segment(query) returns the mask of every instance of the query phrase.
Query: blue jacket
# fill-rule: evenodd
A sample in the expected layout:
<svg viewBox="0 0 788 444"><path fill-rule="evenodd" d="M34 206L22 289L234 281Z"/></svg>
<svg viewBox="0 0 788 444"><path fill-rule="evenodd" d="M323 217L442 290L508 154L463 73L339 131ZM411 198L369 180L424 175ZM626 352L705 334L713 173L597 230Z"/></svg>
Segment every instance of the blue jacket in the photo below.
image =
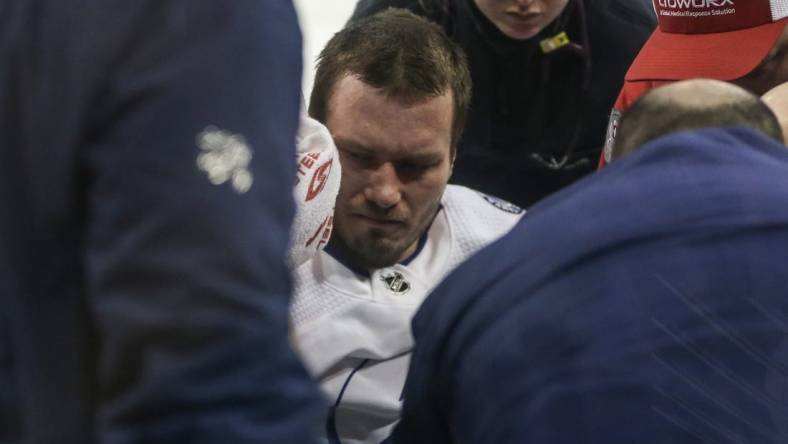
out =
<svg viewBox="0 0 788 444"><path fill-rule="evenodd" d="M680 443L788 443L788 149L748 129L716 129L665 137L534 207L512 232L459 267L427 300L413 321L416 346L404 394L403 419L394 434L394 443L547 443L551 444Z"/></svg>
<svg viewBox="0 0 788 444"><path fill-rule="evenodd" d="M291 0L217 2L209 0L68 0L0 0L0 443L308 443L320 412L319 394L287 344L287 306L291 285L283 258L293 212L294 140L298 116L301 70L301 39Z"/></svg>

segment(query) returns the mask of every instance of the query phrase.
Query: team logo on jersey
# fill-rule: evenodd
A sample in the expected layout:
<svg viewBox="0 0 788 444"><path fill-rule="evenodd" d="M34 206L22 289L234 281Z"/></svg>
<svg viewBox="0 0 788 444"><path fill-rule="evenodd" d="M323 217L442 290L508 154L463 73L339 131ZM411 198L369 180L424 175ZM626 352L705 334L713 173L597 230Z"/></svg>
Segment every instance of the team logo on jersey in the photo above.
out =
<svg viewBox="0 0 788 444"><path fill-rule="evenodd" d="M328 178L330 174L333 163L333 159L326 162L316 170L309 185L306 200L307 202L312 200L320 194L325 187Z"/></svg>
<svg viewBox="0 0 788 444"><path fill-rule="evenodd" d="M381 280L385 283L388 289L394 293L398 294L402 294L406 293L410 290L411 286L410 284L401 273L394 271L388 273L381 276Z"/></svg>
<svg viewBox="0 0 788 444"><path fill-rule="evenodd" d="M520 214L524 212L524 210L516 205L502 199L484 194L485 193L479 193L483 199L492 205L500 210L513 214Z"/></svg>
<svg viewBox="0 0 788 444"><path fill-rule="evenodd" d="M680 9L703 9L720 8L728 6L735 7L735 4L733 0L659 0L658 3L661 8Z"/></svg>
<svg viewBox="0 0 788 444"><path fill-rule="evenodd" d="M315 251L327 244L330 238L333 228L333 216L327 216L320 225L314 233L313 236L308 239L305 244L305 247L309 248L316 241Z"/></svg>
<svg viewBox="0 0 788 444"><path fill-rule="evenodd" d="M200 170L206 173L210 182L215 185L220 185L229 181L234 191L240 194L246 193L251 187L253 182L253 176L248 167L253 156L252 151L242 135L230 133L210 125L197 135L196 142L201 151L197 158L197 165Z"/></svg>

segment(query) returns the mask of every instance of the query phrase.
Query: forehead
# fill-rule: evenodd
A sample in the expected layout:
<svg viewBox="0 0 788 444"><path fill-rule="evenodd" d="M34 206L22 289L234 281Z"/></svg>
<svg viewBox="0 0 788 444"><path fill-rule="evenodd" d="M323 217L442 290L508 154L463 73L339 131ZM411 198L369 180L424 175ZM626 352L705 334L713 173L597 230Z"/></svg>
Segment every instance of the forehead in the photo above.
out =
<svg viewBox="0 0 788 444"><path fill-rule="evenodd" d="M453 116L453 98L450 90L439 96L431 97L417 103L405 103L387 96L384 92L365 83L354 76L348 75L339 80L333 90L328 105L326 124L332 134L338 142L345 141L351 142L355 145L373 148L381 153L411 151L423 151L450 150Z"/></svg>

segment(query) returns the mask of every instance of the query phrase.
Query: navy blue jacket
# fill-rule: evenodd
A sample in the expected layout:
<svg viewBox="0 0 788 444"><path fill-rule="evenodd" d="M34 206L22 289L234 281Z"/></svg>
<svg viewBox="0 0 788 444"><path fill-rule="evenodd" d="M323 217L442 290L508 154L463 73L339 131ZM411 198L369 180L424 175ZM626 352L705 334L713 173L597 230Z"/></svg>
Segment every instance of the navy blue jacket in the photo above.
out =
<svg viewBox="0 0 788 444"><path fill-rule="evenodd" d="M301 70L301 39L291 0L217 2L210 0L0 0L0 441L34 443L307 443L320 412L319 394L287 344L287 306L291 285L283 258L293 211L294 141L298 116ZM215 155L213 163L197 160L205 153Z"/></svg>
<svg viewBox="0 0 788 444"><path fill-rule="evenodd" d="M394 443L473 443L626 444L635 443L788 443L788 149L748 129L718 129L665 137L534 207L513 231L458 268L429 296L413 322L416 345L406 386L402 420L394 434Z"/></svg>

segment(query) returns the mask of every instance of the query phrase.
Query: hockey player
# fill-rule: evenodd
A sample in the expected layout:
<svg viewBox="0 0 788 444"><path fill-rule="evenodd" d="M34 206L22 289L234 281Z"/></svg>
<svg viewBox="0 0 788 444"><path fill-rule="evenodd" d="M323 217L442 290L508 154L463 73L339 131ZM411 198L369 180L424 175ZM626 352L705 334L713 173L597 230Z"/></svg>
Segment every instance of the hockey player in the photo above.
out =
<svg viewBox="0 0 788 444"><path fill-rule="evenodd" d="M427 294L448 272L482 246L502 235L519 220L524 211L512 205L461 186L447 186L470 98L470 79L463 54L436 25L403 10L390 10L353 23L333 37L320 56L309 113L327 125L339 149L343 173L335 215L335 232L326 250L296 270L296 287L292 309L295 342L310 371L321 383L333 406L326 420L326 439L332 443L381 443L399 417L400 396L412 346L410 319Z"/></svg>

